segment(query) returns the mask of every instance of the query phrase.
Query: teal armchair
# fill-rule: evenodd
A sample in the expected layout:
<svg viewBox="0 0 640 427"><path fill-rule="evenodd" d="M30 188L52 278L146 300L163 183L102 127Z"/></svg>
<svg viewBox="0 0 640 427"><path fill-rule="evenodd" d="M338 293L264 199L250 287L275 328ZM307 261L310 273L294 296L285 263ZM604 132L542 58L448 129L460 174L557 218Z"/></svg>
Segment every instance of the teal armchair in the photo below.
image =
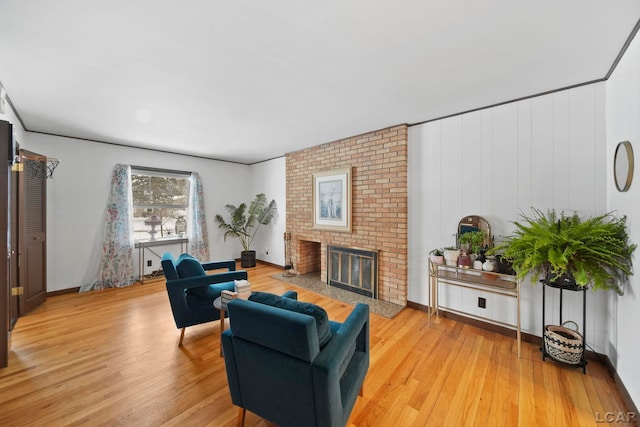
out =
<svg viewBox="0 0 640 427"><path fill-rule="evenodd" d="M369 306L359 303L343 323L325 320L326 312L313 304L289 301L271 294L264 298L254 299L255 292L249 300L234 300L227 305L231 327L222 334L222 342L228 382L233 403L240 407L237 425L243 425L246 409L282 427L337 427L346 425L358 395L362 395L362 387L369 365Z"/></svg>
<svg viewBox="0 0 640 427"><path fill-rule="evenodd" d="M221 261L202 263L187 254L182 254L176 262L171 253L163 253L161 264L166 280L166 286L172 312L177 328L181 330L178 346L182 345L186 327L220 319L220 311L213 306L213 301L220 296L223 290L234 290L235 285L234 280L247 280L247 272L243 270L236 271L236 264L234 260ZM209 275L205 272L218 269L227 270Z"/></svg>

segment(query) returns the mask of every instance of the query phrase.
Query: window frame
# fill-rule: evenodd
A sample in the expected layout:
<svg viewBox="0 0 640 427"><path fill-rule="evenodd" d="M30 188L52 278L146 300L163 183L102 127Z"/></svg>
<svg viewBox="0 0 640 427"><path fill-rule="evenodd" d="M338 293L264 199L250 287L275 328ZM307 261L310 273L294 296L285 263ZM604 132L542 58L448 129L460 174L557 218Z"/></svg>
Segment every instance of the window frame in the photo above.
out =
<svg viewBox="0 0 640 427"><path fill-rule="evenodd" d="M193 172L148 167L131 165L131 180L130 189L132 192L131 204L132 202L132 217L137 209L160 210L164 209L175 210L185 210L185 219L188 218L189 208L191 183L190 178ZM136 204L133 193L133 176L142 176L168 178L173 178L186 179L187 183L185 195L185 204L176 205L162 204ZM143 238L136 236L144 231L133 228L133 232L134 242L150 240L159 240L172 238L185 237L179 236L177 232L163 236L161 230L157 230L158 237L149 235ZM135 215L132 219L135 227ZM149 229L145 230L148 234Z"/></svg>

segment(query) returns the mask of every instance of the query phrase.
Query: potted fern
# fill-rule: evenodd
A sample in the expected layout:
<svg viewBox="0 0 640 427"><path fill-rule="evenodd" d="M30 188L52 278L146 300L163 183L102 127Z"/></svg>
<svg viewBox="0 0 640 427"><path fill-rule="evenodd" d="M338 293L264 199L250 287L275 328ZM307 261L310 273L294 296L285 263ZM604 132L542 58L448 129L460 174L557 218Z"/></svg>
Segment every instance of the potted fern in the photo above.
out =
<svg viewBox="0 0 640 427"><path fill-rule="evenodd" d="M514 222L516 229L503 244L493 249L493 252L503 251L503 258L510 262L519 280L529 275L534 284L541 276L545 282L558 287L566 287L577 289L588 286L595 290L600 289L604 290L612 289L622 295L629 276L633 274L632 265L632 254L637 245L630 243L626 223L626 216L617 217L610 213L584 219L575 214L567 215L550 210L546 214L534 208L532 216L521 214L523 220Z"/></svg>
<svg viewBox="0 0 640 427"><path fill-rule="evenodd" d="M255 251L251 249L251 245L256 233L261 225L268 225L277 213L277 207L274 199L268 203L264 193L259 193L255 198L248 206L244 202L238 206L231 204L224 205L230 217L228 222L219 214L215 215L214 220L220 229L224 230L224 241L228 237L233 237L238 239L242 245L241 260L241 266L244 268L254 267L256 264L256 258Z"/></svg>

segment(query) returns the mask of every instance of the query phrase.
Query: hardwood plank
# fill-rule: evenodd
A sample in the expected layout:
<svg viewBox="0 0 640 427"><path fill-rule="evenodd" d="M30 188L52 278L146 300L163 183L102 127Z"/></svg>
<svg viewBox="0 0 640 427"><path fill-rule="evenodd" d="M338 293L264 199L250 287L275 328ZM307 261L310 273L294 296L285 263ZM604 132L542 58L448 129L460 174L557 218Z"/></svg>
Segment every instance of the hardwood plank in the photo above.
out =
<svg viewBox="0 0 640 427"><path fill-rule="evenodd" d="M19 320L13 332L9 366L0 370L0 426L44 425L113 426L175 426L198 425L235 426L239 409L231 404L223 361L219 356L219 321L187 328L182 348L176 345L179 334L172 317L163 279L127 288L52 296L39 308ZM371 362L362 397L358 398L348 425L353 426L495 425L522 426L607 425L595 419L597 413L626 411L613 380L604 367L594 360L590 361L585 375L579 370L541 361L537 346L523 342L523 357L518 359L514 339L445 318L434 318L428 327L426 313L408 307L392 320L372 314L370 328ZM333 320L345 320L353 306L271 278L280 269L259 263L248 275L254 289L280 294L291 289L298 291L299 299L322 305ZM247 411L245 426L262 426L269 424L256 415Z"/></svg>

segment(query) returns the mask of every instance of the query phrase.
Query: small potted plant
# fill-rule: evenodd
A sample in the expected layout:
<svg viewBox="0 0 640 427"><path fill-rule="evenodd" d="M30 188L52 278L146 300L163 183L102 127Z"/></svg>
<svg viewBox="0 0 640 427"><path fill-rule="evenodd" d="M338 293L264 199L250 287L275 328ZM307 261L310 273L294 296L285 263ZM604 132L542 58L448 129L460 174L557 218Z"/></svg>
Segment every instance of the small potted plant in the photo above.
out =
<svg viewBox="0 0 640 427"><path fill-rule="evenodd" d="M444 256L446 261L446 265L451 266L457 266L458 262L458 259L460 255L460 251L459 249L455 247L450 246L444 248Z"/></svg>
<svg viewBox="0 0 640 427"><path fill-rule="evenodd" d="M622 295L628 276L633 275L632 264L632 254L637 245L630 243L626 225L626 216L617 217L610 213L583 219L576 214L568 215L551 210L546 214L535 208L532 216L521 215L523 220L514 222L517 230L501 245L494 248L492 252L503 251L503 258L510 262L518 278L522 279L529 275L532 282L537 282L540 278L547 283L557 287L566 287L574 289L589 286L593 289L612 289Z"/></svg>
<svg viewBox="0 0 640 427"><path fill-rule="evenodd" d="M444 254L442 249L438 248L434 249L430 252L430 260L433 264L444 265L445 263Z"/></svg>

